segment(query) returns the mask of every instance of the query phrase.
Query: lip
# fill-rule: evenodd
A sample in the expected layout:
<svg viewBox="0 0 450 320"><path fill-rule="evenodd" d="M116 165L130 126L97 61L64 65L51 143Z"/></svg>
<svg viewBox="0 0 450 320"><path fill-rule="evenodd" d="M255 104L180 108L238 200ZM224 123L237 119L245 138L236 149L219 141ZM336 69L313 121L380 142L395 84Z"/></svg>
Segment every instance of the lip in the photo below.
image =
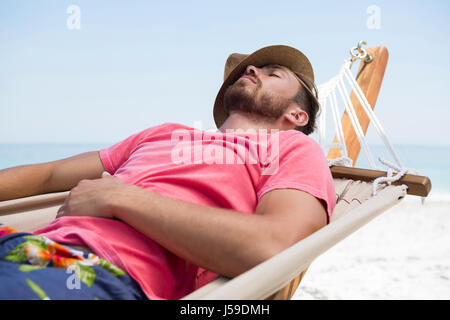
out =
<svg viewBox="0 0 450 320"><path fill-rule="evenodd" d="M244 79L246 79L254 83L255 84L256 84L256 80L252 77L247 75L244 75L240 77L239 80Z"/></svg>

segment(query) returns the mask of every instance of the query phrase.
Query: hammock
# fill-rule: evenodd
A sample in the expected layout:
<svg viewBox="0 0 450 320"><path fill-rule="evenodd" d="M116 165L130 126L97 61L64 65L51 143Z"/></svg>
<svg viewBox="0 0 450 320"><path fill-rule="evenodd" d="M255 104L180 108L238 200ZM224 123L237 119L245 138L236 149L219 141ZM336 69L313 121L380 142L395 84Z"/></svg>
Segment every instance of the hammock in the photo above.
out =
<svg viewBox="0 0 450 320"><path fill-rule="evenodd" d="M185 299L291 299L306 271L315 258L386 210L395 205L408 194L426 197L432 188L429 178L417 175L416 171L405 167L389 141L380 123L373 112L387 64L388 52L385 47L379 47L364 49L365 42L360 41L357 46L350 50L351 56L343 65L338 75L318 88L321 111L319 119L319 143L327 157L333 175L337 199L337 204L334 210L330 224L263 263L233 279L219 278L185 297ZM379 136L394 159L395 164L380 158L380 163L388 167L388 171L382 171L375 163L365 139L369 122L373 123ZM326 131L328 127L326 121L327 105L331 111L336 135L332 144L327 144ZM363 149L371 169L352 168L356 163L361 148ZM340 122L338 118L339 113L337 95L341 98L345 107L345 112ZM357 77L353 77L351 66L357 61L361 61ZM352 91L348 95L348 86ZM345 166L335 166L341 163Z"/></svg>
<svg viewBox="0 0 450 320"><path fill-rule="evenodd" d="M412 174L412 170L405 168L390 144L381 126L372 111L378 95L387 62L387 48L381 47L363 49L361 41L351 52L351 58L345 62L338 76L318 88L322 107L319 122L319 141L325 153L328 151L329 164L334 179L337 201L330 223L313 234L261 264L233 279L220 277L183 298L186 299L290 299L297 288L308 267L315 258L383 212L396 204L408 194L426 197L430 191L431 185L429 178ZM69 191L65 191L0 202L0 222L21 231L32 231L45 226L55 218L57 210L63 203ZM387 171L377 170L374 160L368 160L372 169L361 169L350 167L355 164L362 146L366 157L372 159L370 151L364 138L370 120L375 125L378 133L393 157L395 164L384 160L380 161L389 167ZM327 145L325 126L328 105L331 110L336 131L336 136L332 144ZM337 94L341 96L346 110L340 122L338 119ZM362 60L356 80L350 70L352 64L358 60ZM348 80L353 92L348 96L344 79Z"/></svg>

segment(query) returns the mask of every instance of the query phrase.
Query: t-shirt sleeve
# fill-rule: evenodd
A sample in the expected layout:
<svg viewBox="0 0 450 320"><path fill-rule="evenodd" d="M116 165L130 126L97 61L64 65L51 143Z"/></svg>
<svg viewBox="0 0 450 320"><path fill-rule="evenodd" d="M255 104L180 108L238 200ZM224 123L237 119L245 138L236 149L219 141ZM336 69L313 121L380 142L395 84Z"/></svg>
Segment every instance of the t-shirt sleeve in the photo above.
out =
<svg viewBox="0 0 450 320"><path fill-rule="evenodd" d="M112 175L121 167L123 163L127 161L130 156L133 152L139 145L141 143L155 133L157 129L158 129L164 125L149 128L142 131L134 134L123 140L116 143L109 147L100 150L99 152L101 160L106 171Z"/></svg>
<svg viewBox="0 0 450 320"><path fill-rule="evenodd" d="M329 220L336 203L336 196L332 176L325 157L321 148L313 139L299 132L284 140L280 139L280 144L278 162L278 169L271 174L261 176L257 189L258 200L267 192L277 189L295 189L306 192L319 199L324 201L326 208Z"/></svg>

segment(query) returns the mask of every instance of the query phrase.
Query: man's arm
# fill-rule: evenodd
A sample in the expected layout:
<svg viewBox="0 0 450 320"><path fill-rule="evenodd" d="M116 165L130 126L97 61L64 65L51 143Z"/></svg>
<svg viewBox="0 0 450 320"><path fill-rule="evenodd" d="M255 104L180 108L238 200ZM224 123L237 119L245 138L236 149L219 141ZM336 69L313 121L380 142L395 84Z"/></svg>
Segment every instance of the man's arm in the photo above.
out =
<svg viewBox="0 0 450 320"><path fill-rule="evenodd" d="M296 190L276 190L268 193L263 196L254 214L245 214L232 210L202 206L171 199L154 193L150 196L146 190L141 189L140 192L123 200L121 206L117 208L117 217L145 234L179 256L199 266L229 277L234 277L248 270L278 253L311 234L326 224L326 213L324 207L317 199L306 193Z"/></svg>
<svg viewBox="0 0 450 320"><path fill-rule="evenodd" d="M125 222L179 256L199 266L229 277L237 276L285 249L301 239L306 237L326 224L326 211L319 200L307 193L292 189L275 190L267 193L262 197L254 214L247 214L227 209L203 206L172 199L139 187L125 184L115 177L106 177L98 180L82 181L72 190L64 205L59 211L59 215L89 215L110 218L117 218Z"/></svg>
<svg viewBox="0 0 450 320"><path fill-rule="evenodd" d="M88 152L71 157L55 161L39 164L26 165L0 170L0 201L13 199L41 194L53 192L66 191L77 185L80 180L85 179L95 179L101 177L104 168L99 156L99 151Z"/></svg>

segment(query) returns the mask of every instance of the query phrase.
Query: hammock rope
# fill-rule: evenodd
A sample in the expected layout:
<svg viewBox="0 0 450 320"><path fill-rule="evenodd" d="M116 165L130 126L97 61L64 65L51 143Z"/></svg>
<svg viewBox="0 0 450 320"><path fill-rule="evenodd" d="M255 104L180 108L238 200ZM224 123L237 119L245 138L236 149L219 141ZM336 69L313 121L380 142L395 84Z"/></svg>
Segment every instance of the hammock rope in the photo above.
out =
<svg viewBox="0 0 450 320"><path fill-rule="evenodd" d="M418 174L418 171L410 168L400 167L390 162L379 157L379 161L388 168L386 177L380 177L374 180L372 187L372 195L376 195L377 186L381 183L386 183L389 185L398 180L403 176L408 173L413 174Z"/></svg>
<svg viewBox="0 0 450 320"><path fill-rule="evenodd" d="M342 157L334 159L328 159L328 166L338 165L351 167L353 162L348 156L345 139L341 122L339 118L339 105L337 97L339 95L346 112L370 167L375 170L384 170L384 168L377 165L373 159L372 153L366 141L365 135L347 89L351 89L370 121L374 126L376 132L386 148L395 163L392 163L379 157L378 161L387 168L387 176L375 179L373 183L373 195L375 195L377 187L380 183L385 183L390 184L400 179L407 173L418 174L416 170L405 167L398 154L394 149L387 136L384 129L354 76L351 70L353 63L358 59L369 63L373 57L369 56L366 51L361 47L364 42L359 42L358 47L352 48L350 58L346 60L337 75L318 87L319 96L319 100L321 107L318 124L319 142L324 153L330 148L338 148ZM327 144L326 134L327 118L327 109L330 109L333 121L335 131L336 143Z"/></svg>

